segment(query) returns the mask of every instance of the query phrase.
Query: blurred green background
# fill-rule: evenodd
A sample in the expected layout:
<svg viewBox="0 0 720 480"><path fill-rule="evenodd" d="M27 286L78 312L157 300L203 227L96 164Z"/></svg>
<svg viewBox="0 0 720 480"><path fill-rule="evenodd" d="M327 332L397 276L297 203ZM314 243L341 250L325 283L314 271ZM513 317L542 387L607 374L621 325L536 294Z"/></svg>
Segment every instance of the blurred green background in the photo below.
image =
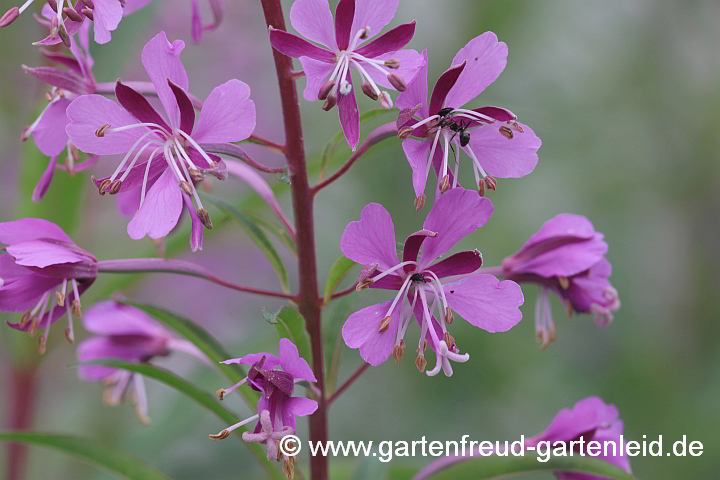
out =
<svg viewBox="0 0 720 480"><path fill-rule="evenodd" d="M720 260L718 236L720 229L720 4L716 1L599 1L403 0L394 23L419 22L411 48L429 50L431 85L466 41L490 29L510 47L506 72L473 104L506 106L543 139L538 167L529 177L499 181L493 220L458 246L481 249L489 266L515 251L543 222L562 211L587 215L609 242L614 284L623 302L612 326L600 330L589 315L567 319L559 301L554 301L558 341L544 352L534 343L534 288L526 288L525 320L508 333L492 335L457 321L451 330L472 360L456 367L452 379L418 374L411 358L370 369L331 409L331 438L338 440L457 440L465 433L478 440L514 439L542 431L557 411L593 394L619 407L629 440L664 435L666 445L685 436L706 446L701 458L632 458L632 469L639 479L716 479L718 470L720 377ZM39 361L33 429L92 437L133 452L175 479L262 477L260 469L239 441L211 442L206 436L223 428L216 418L163 386L149 382L151 427L141 426L128 404L112 409L101 404L102 386L80 382L70 367L75 355L58 328L52 333L50 351L41 359L26 334L0 329L0 420L9 425L10 364L26 366ZM23 73L19 65L41 66L43 60L31 43L45 33L25 14L15 24L0 31L0 146L0 219L5 221L29 215L50 218L67 228L77 243L102 259L154 255L155 247L147 240L135 242L125 236L126 220L117 215L111 197L99 197L86 174L70 179L60 171L48 197L40 206L29 203L29 192L47 163L32 144L19 142L22 127L32 122L46 87ZM251 85L258 112L258 134L282 142L283 136L273 67L259 1L227 0L225 22L198 46L190 41L190 0L156 0L155 5L124 20L108 45L93 45L98 81L147 79L138 59L143 44L161 29L188 44L183 55L193 93L203 98L216 85L235 76ZM152 301L194 319L223 341L235 355L275 349L274 329L262 321L261 308L277 308L280 303L227 292L201 281L164 276L100 279L83 301L84 305L115 292L140 301ZM346 176L317 197L317 239L321 277L338 256L341 231L370 201L384 204L393 215L399 239L416 230L426 214L414 212L409 168L397 141L387 141L364 157ZM176 233L167 247L234 280L267 288L280 288L268 263L239 227L230 226L207 232L204 252L188 255L186 232ZM28 478L106 479L114 477L49 450L31 449ZM301 103L309 158L317 159L324 144L339 130L336 113L323 113L319 103ZM159 361L211 391L226 385L219 373L184 358L175 357ZM352 311L387 296L373 292L352 295L326 309L325 320L332 330ZM235 182L215 183L215 194L235 202L248 190ZM343 348L340 383L362 363L357 352ZM256 159L278 166L281 158L249 146ZM238 397L226 403L242 416L251 414ZM334 460L343 470L360 472L357 461ZM108 174L117 164L106 158L94 171ZM343 145L336 154L333 169L350 153ZM292 256L284 253L294 286L296 273ZM430 459L399 459L418 468ZM381 477L384 466L377 464L368 478ZM301 439L307 434L305 421L298 423ZM377 107L364 97L361 110ZM15 3L1 0L2 12ZM286 193L279 200L290 211ZM371 125L393 120L389 114Z"/></svg>

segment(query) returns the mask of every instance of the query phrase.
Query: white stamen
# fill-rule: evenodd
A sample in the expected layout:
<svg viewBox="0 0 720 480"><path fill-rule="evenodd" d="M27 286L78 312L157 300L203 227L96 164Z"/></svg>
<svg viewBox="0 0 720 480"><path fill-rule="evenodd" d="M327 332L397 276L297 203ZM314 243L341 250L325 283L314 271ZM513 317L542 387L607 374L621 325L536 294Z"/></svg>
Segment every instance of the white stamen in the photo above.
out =
<svg viewBox="0 0 720 480"><path fill-rule="evenodd" d="M254 421L258 419L260 415L256 414L225 429L226 431L231 432L236 429Z"/></svg>
<svg viewBox="0 0 720 480"><path fill-rule="evenodd" d="M198 207L200 209L204 208L194 184L188 170L187 165L181 161L180 157L180 153L177 147L174 147L176 154L178 157L178 161L181 165L185 174L188 178L188 182L192 187L193 196ZM185 154L185 158L189 161L189 158L186 153L182 150L183 154Z"/></svg>
<svg viewBox="0 0 720 480"><path fill-rule="evenodd" d="M443 128L444 151L442 167L441 172L442 170L442 176L439 176L438 180L440 180L446 176L447 176L448 165L449 151L449 136L447 132Z"/></svg>
<svg viewBox="0 0 720 480"><path fill-rule="evenodd" d="M156 154L160 150L160 146L152 152L148 161L145 169L141 191L141 197L140 204L139 208L142 207L145 198L151 163Z"/></svg>
<svg viewBox="0 0 720 480"><path fill-rule="evenodd" d="M179 169L170 150L171 143L166 143L164 147L164 155L167 163L174 173L177 181L180 182L186 181Z"/></svg>
<svg viewBox="0 0 720 480"><path fill-rule="evenodd" d="M369 278L374 282L407 265L417 265L417 262L413 261L406 261L400 263L389 269L384 271L380 274L377 276Z"/></svg>
<svg viewBox="0 0 720 480"><path fill-rule="evenodd" d="M46 292L41 298L34 308L33 309L30 314L30 317L34 317L35 315L40 309L43 305L47 303L48 295L49 297L49 292Z"/></svg>
<svg viewBox="0 0 720 480"><path fill-rule="evenodd" d="M79 301L80 296L78 288L77 281L74 279L73 278L71 282L72 284L74 296L74 300L78 300Z"/></svg>
<svg viewBox="0 0 720 480"><path fill-rule="evenodd" d="M133 168L137 162L140 156L147 147L153 145L158 145L154 142L148 142L138 151L131 162L127 168L124 172L120 179L121 182L123 182L131 172ZM162 148L161 146L157 148Z"/></svg>
<svg viewBox="0 0 720 480"><path fill-rule="evenodd" d="M181 130L177 130L177 133L180 133L184 137L194 146L207 162L211 167L215 165L215 163L208 155L188 134Z"/></svg>
<svg viewBox="0 0 720 480"><path fill-rule="evenodd" d="M370 76L360 64L355 60L351 58L351 61L356 67L361 74L368 82L378 96L381 95L381 91Z"/></svg>
<svg viewBox="0 0 720 480"><path fill-rule="evenodd" d="M52 296L50 302L50 308L48 312L47 313L47 325L45 326L44 337L45 343L46 345L49 337L49 335L51 326L53 310L55 305L55 298L56 297ZM41 318L41 324L42 322L42 316Z"/></svg>
<svg viewBox="0 0 720 480"><path fill-rule="evenodd" d="M335 78L339 73L345 61L345 54L344 52L340 54L340 56L332 73L328 79L328 81L331 81L335 79Z"/></svg>
<svg viewBox="0 0 720 480"><path fill-rule="evenodd" d="M247 377L232 386L226 389L222 389L225 391L222 393L227 394L232 393L234 390L243 385L247 382L248 378Z"/></svg>
<svg viewBox="0 0 720 480"><path fill-rule="evenodd" d="M199 169L192 161L186 151L182 146L177 138L174 138L175 145L177 150L181 152L183 157L186 161L188 163L189 167L194 169L199 170Z"/></svg>
<svg viewBox="0 0 720 480"><path fill-rule="evenodd" d="M19 9L19 13L21 14L35 1L33 0L27 0Z"/></svg>
<svg viewBox="0 0 720 480"><path fill-rule="evenodd" d="M489 117L472 110L459 108L453 110L452 115L458 114L467 114L465 115L460 115L467 118L470 118L466 116L470 116L474 119L479 119L484 120L490 123L494 123L498 121L491 117Z"/></svg>
<svg viewBox="0 0 720 480"><path fill-rule="evenodd" d="M357 46L360 39L365 35L369 35L370 29L369 25L368 27L362 28L357 31L348 49L349 52L352 52L356 46Z"/></svg>
<svg viewBox="0 0 720 480"><path fill-rule="evenodd" d="M137 402L136 406L136 410L139 418L144 422L148 420L148 401L145 389L143 377L138 374L133 374L133 385L135 396Z"/></svg>
<svg viewBox="0 0 720 480"><path fill-rule="evenodd" d="M429 174L430 169L433 164L433 160L436 149L438 143L439 137L441 130L438 130L433 141L433 142L430 153L428 158L429 158L426 168L426 172L425 177L426 179Z"/></svg>
<svg viewBox="0 0 720 480"><path fill-rule="evenodd" d="M439 115L433 115L411 126L410 128L413 129L417 128L428 123L432 121L440 118Z"/></svg>
<svg viewBox="0 0 720 480"><path fill-rule="evenodd" d="M385 316L385 317L389 317L392 313L396 306L398 302L403 296L405 292L409 287L410 282L412 277L408 275L403 284L394 299L392 303Z"/></svg>
<svg viewBox="0 0 720 480"><path fill-rule="evenodd" d="M143 140L149 135L153 134L158 130L150 130L143 134L131 147L110 178L110 181L114 181L124 166L128 159L132 153ZM148 145L154 143L151 141L146 143L143 147L143 149Z"/></svg>
<svg viewBox="0 0 720 480"><path fill-rule="evenodd" d="M134 124L117 127L112 128L108 128L104 133L115 133L136 128L143 127L152 127L160 130L164 134L169 137L171 132L167 132L162 126L154 123L137 123L139 124Z"/></svg>
<svg viewBox="0 0 720 480"><path fill-rule="evenodd" d="M484 179L487 175L487 174L482 167L474 152L470 146L471 145L467 145L465 148L467 153L473 161L474 164L477 168L479 172L482 176Z"/></svg>
<svg viewBox="0 0 720 480"><path fill-rule="evenodd" d="M459 163L460 147L458 143L459 142L455 142L457 147L454 152L455 156L455 164L453 182L452 188L456 188L457 186L458 181Z"/></svg>

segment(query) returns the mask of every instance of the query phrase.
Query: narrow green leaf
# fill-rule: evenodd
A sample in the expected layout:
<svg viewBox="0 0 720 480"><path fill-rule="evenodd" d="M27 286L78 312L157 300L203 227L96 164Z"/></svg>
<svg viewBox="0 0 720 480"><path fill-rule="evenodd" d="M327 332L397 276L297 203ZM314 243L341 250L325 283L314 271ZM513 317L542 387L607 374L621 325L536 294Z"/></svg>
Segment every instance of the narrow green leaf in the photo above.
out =
<svg viewBox="0 0 720 480"><path fill-rule="evenodd" d="M297 258L297 247L295 241L287 231L284 226L278 222L264 218L249 211L243 210L244 213L258 225L274 236L283 243L284 246Z"/></svg>
<svg viewBox="0 0 720 480"><path fill-rule="evenodd" d="M288 275L281 258L268 238L263 231L252 218L225 201L213 196L205 194L201 194L201 198L211 203L235 219L253 241L265 254L275 271L285 292L289 292Z"/></svg>
<svg viewBox="0 0 720 480"><path fill-rule="evenodd" d="M305 325L305 319L298 311L291 307L285 306L280 310L276 316L277 322L275 326L281 338L287 338L293 342L298 349L299 355L306 360L312 368L312 359L310 338Z"/></svg>
<svg viewBox="0 0 720 480"><path fill-rule="evenodd" d="M191 383L169 371L146 363L135 363L114 359L107 359L77 364L78 365L101 365L133 372L140 374L147 378L151 378L164 384L178 391L213 413L218 417L228 426L238 423L241 419L229 410L220 404L219 400L209 393L200 389ZM267 459L267 455L259 444L243 442L244 444L264 467L272 478L284 479L283 475ZM243 432L248 430L244 427L238 427L234 432L241 436Z"/></svg>
<svg viewBox="0 0 720 480"><path fill-rule="evenodd" d="M97 442L97 440L65 435L23 431L11 431L9 432L0 432L0 440L18 442L51 448L62 452L109 471L119 477L131 480L170 480L167 476L135 456L123 451Z"/></svg>
<svg viewBox="0 0 720 480"><path fill-rule="evenodd" d="M331 297L337 287L356 263L353 261L342 256L334 262L330 269L324 292L324 303L327 304L331 299Z"/></svg>
<svg viewBox="0 0 720 480"><path fill-rule="evenodd" d="M595 458L584 456L552 457L546 462L540 462L535 454L531 452L525 452L525 456L519 457L510 456L506 457L497 456L477 457L456 463L430 477L431 480L487 480L534 473L560 471L590 474L614 480L635 480L635 477L621 469L605 461Z"/></svg>

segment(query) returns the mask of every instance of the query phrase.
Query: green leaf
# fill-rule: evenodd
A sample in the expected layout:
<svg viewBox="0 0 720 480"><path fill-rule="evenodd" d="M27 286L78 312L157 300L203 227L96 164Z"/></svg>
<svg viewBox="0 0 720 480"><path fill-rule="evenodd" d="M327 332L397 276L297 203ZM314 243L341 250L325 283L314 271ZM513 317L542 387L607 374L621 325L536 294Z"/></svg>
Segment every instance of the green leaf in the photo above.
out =
<svg viewBox="0 0 720 480"><path fill-rule="evenodd" d="M57 450L105 469L119 477L134 480L170 480L167 476L135 456L123 451L97 442L97 440L65 435L43 433L39 432L13 431L9 432L0 432L0 440L18 442L51 448Z"/></svg>
<svg viewBox="0 0 720 480"><path fill-rule="evenodd" d="M258 215L245 210L242 212L251 219L258 225L274 236L283 243L284 246L297 258L297 247L295 241L283 225L278 222L264 218Z"/></svg>
<svg viewBox="0 0 720 480"><path fill-rule="evenodd" d="M145 363L135 363L114 359L106 359L89 362L80 363L76 365L101 365L133 372L140 374L147 378L152 378L178 391L213 413L218 417L228 426L238 423L241 419L222 405L214 396L167 370ZM259 444L243 442L244 444L264 467L273 479L284 479L284 477L267 458L267 454ZM241 436L243 432L248 430L244 427L239 427L232 432Z"/></svg>
<svg viewBox="0 0 720 480"><path fill-rule="evenodd" d="M329 396L335 391L337 376L344 345L342 337L342 327L351 311L351 308L356 301L351 299L351 297L344 297L333 303L331 311L324 314L324 342L325 360L327 364L326 389Z"/></svg>
<svg viewBox="0 0 720 480"><path fill-rule="evenodd" d="M324 292L324 304L329 303L332 295L337 287L342 281L348 273L357 263L343 256L334 262L330 269Z"/></svg>
<svg viewBox="0 0 720 480"><path fill-rule="evenodd" d="M253 219L230 204L216 197L206 194L201 194L201 198L211 203L235 219L253 241L265 254L275 271L285 292L289 292L288 275L281 258L268 238Z"/></svg>
<svg viewBox="0 0 720 480"><path fill-rule="evenodd" d="M506 457L496 456L476 457L457 463L427 478L434 480L482 480L504 478L516 475L545 472L561 471L590 474L616 480L635 480L635 477L621 469L605 461L595 458L584 456L551 457L547 462L539 462L537 456L531 452L525 452L525 456L519 457L510 456Z"/></svg>
<svg viewBox="0 0 720 480"><path fill-rule="evenodd" d="M305 319L298 311L291 307L285 306L275 316L277 323L275 324L277 331L281 338L287 338L293 342L298 349L299 355L306 360L312 368L312 358L310 338L305 326Z"/></svg>

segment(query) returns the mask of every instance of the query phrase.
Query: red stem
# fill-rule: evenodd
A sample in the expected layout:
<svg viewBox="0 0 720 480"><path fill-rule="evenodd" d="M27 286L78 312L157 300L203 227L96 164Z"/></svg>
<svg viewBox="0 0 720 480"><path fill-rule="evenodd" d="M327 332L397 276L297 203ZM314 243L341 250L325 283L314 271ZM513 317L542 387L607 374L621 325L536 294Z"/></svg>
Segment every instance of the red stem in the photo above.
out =
<svg viewBox="0 0 720 480"><path fill-rule="evenodd" d="M301 119L297 93L292 74L292 59L273 49L273 54L280 91L286 144L285 153L288 164L292 190L292 204L296 223L299 278L299 292L297 298L299 311L304 317L311 340L312 350L313 370L317 381L316 385L320 392L318 400L318 408L309 421L310 439L315 442L328 442L327 404L325 398L325 382L323 340L321 321L321 305L318 294L317 273L314 233L313 194L308 181ZM261 0L267 26L286 31L284 15L280 0ZM312 480L328 480L328 459L325 455L310 456Z"/></svg>
<svg viewBox="0 0 720 480"><path fill-rule="evenodd" d="M352 293L356 291L357 283L357 282L351 286L346 289L333 293L331 297L331 300L345 296Z"/></svg>
<svg viewBox="0 0 720 480"><path fill-rule="evenodd" d="M282 154L285 150L285 146L263 138L253 134L247 139L252 143L258 144L266 147L277 152Z"/></svg>
<svg viewBox="0 0 720 480"><path fill-rule="evenodd" d="M365 372L370 365L369 363L365 363L359 367L347 381L334 392L327 402L329 406L347 389Z"/></svg>
<svg viewBox="0 0 720 480"><path fill-rule="evenodd" d="M8 392L11 396L9 404L11 415L8 426L12 430L28 430L31 426L35 396L36 376L36 371L34 367L18 368L10 368L10 379L11 385ZM28 452L27 446L19 443L10 443L7 447L8 460L7 467L7 480L20 480L26 477L27 456Z"/></svg>

